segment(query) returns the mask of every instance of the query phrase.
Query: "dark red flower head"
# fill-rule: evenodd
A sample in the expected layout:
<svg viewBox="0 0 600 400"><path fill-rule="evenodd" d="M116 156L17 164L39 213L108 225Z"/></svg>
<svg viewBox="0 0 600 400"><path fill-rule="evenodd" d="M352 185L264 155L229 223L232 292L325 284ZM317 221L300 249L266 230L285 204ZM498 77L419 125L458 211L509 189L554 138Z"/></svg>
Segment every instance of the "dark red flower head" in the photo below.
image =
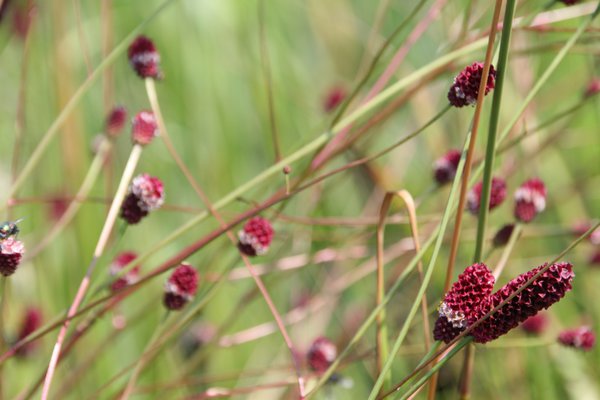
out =
<svg viewBox="0 0 600 400"><path fill-rule="evenodd" d="M121 217L126 220L129 224L136 224L151 211L159 208L164 202L164 190L162 180L147 174L141 174L133 179L129 189L129 193L125 199L121 207Z"/></svg>
<svg viewBox="0 0 600 400"><path fill-rule="evenodd" d="M546 313L540 313L530 317L524 321L521 325L521 329L530 334L539 335L543 333L548 325L548 319Z"/></svg>
<svg viewBox="0 0 600 400"><path fill-rule="evenodd" d="M269 221L259 216L250 219L238 233L239 240L238 247L242 253L248 256L253 256L266 254L273 239L274 231Z"/></svg>
<svg viewBox="0 0 600 400"><path fill-rule="evenodd" d="M154 43L147 37L140 35L129 45L128 54L129 61L132 67L141 78L147 78L162 79L162 74L159 64L160 60L160 56L155 47Z"/></svg>
<svg viewBox="0 0 600 400"><path fill-rule="evenodd" d="M505 334L525 320L558 301L572 288L571 284L574 274L570 263L563 262L552 265L521 292L471 331L474 341L478 343L485 343ZM469 325L483 317L523 286L526 282L547 265L542 265L518 276L492 295L484 298L475 310L469 317Z"/></svg>
<svg viewBox="0 0 600 400"><path fill-rule="evenodd" d="M510 239L514 230L515 226L514 224L508 224L501 227L494 236L492 240L494 247L501 247L506 245Z"/></svg>
<svg viewBox="0 0 600 400"><path fill-rule="evenodd" d="M323 107L324 111L328 113L334 110L343 102L347 95L346 91L342 86L337 86L330 89L325 98L323 102Z"/></svg>
<svg viewBox="0 0 600 400"><path fill-rule="evenodd" d="M595 337L594 332L588 326L583 326L578 328L566 330L560 333L558 338L558 342L566 346L575 348L587 351L591 350L595 344Z"/></svg>
<svg viewBox="0 0 600 400"><path fill-rule="evenodd" d="M559 0L557 1L561 2L566 5L572 5L576 4L580 2L580 0Z"/></svg>
<svg viewBox="0 0 600 400"><path fill-rule="evenodd" d="M462 332L468 326L469 316L482 300L491 294L494 286L495 280L494 276L484 263L477 263L467 267L445 296L439 308L439 316L435 324L434 331L434 338L448 343Z"/></svg>
<svg viewBox="0 0 600 400"><path fill-rule="evenodd" d="M591 222L587 221L580 221L574 225L572 229L572 233L576 236L580 236L589 230L592 226ZM590 233L590 234L587 238L590 243L594 245L600 245L600 226Z"/></svg>
<svg viewBox="0 0 600 400"><path fill-rule="evenodd" d="M24 245L21 241L17 240L12 237L9 237L3 240L0 240L0 273L4 276L10 276L15 272L21 260L22 256L25 251Z"/></svg>
<svg viewBox="0 0 600 400"><path fill-rule="evenodd" d="M584 93L584 97L588 98L600 93L600 78L593 78L588 84Z"/></svg>
<svg viewBox="0 0 600 400"><path fill-rule="evenodd" d="M490 200L489 205L489 211L500 205L504 200L506 196L506 184L504 180L493 176L491 184ZM478 215L480 205L483 182L479 182L470 190L467 196L467 209L473 214Z"/></svg>
<svg viewBox="0 0 600 400"><path fill-rule="evenodd" d="M137 265L131 269L124 275L114 281L111 285L111 290L114 292L122 289L125 287L137 282L139 278L140 267L141 266ZM135 259L137 258L137 254L130 251L126 251L119 254L115 259L110 266L109 270L110 274L114 276L120 272L123 268L129 264Z"/></svg>
<svg viewBox="0 0 600 400"><path fill-rule="evenodd" d="M597 266L599 266L600 264L600 249L598 249L594 251L590 257L589 260L590 265Z"/></svg>
<svg viewBox="0 0 600 400"><path fill-rule="evenodd" d="M132 138L133 142L142 145L148 145L159 133L158 125L154 113L151 111L141 111L132 119Z"/></svg>
<svg viewBox="0 0 600 400"><path fill-rule="evenodd" d="M125 124L127 117L127 113L126 109L122 106L115 106L110 112L108 116L107 116L105 129L107 134L112 137L118 136L122 130Z"/></svg>
<svg viewBox="0 0 600 400"><path fill-rule="evenodd" d="M469 105L473 105L476 103L479 91L479 87L482 77L483 67L483 63L479 62L476 62L471 65L466 67L463 71L456 76L453 84L450 88L447 96L451 105L455 107L461 107ZM494 87L495 83L496 72L493 66L490 66L485 92L486 96Z"/></svg>
<svg viewBox="0 0 600 400"><path fill-rule="evenodd" d="M518 188L514 195L515 201L514 215L517 220L527 223L533 220L534 217L545 209L547 192L543 181L537 178L533 178L526 181Z"/></svg>
<svg viewBox="0 0 600 400"><path fill-rule="evenodd" d="M442 185L452 181L456 174L458 166L461 156L461 151L454 149L452 149L443 156L437 159L434 164L434 178L436 182L440 185Z"/></svg>
<svg viewBox="0 0 600 400"><path fill-rule="evenodd" d="M332 341L325 337L319 337L314 340L306 355L308 364L311 370L315 371L318 375L324 373L331 365L335 360L337 356L337 347Z"/></svg>
<svg viewBox="0 0 600 400"><path fill-rule="evenodd" d="M42 317L41 309L34 307L27 308L23 317L17 339L19 341L24 339L39 328L41 327L43 318ZM32 352L38 344L37 340L32 342L28 343L21 347L16 351L16 355L21 357L26 356Z"/></svg>
<svg viewBox="0 0 600 400"><path fill-rule="evenodd" d="M170 310L180 310L188 302L193 299L197 291L199 278L198 273L195 269L188 264L183 263L175 269L167 281L165 285L164 305Z"/></svg>

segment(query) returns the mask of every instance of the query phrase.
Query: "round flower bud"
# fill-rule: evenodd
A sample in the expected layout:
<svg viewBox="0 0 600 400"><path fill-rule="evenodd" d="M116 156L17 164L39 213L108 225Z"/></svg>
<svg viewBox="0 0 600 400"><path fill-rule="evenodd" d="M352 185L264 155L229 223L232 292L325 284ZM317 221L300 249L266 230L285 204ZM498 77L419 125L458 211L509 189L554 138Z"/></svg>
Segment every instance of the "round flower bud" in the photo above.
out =
<svg viewBox="0 0 600 400"><path fill-rule="evenodd" d="M492 178L490 195L489 210L491 210L499 206L504 200L506 196L506 184L504 180L500 178L496 177ZM481 200L483 182L479 182L471 189L467 195L467 208L472 214L476 215L478 214Z"/></svg>
<svg viewBox="0 0 600 400"><path fill-rule="evenodd" d="M181 310L187 303L193 299L197 291L199 278L198 273L195 269L188 264L183 263L175 269L167 281L165 285L164 304L167 309L172 310Z"/></svg>
<svg viewBox="0 0 600 400"><path fill-rule="evenodd" d="M159 135L159 131L157 121L152 111L141 111L132 119L132 138L133 142L142 145L148 145L155 137Z"/></svg>
<svg viewBox="0 0 600 400"><path fill-rule="evenodd" d="M115 280L111 285L111 291L115 292L137 282L139 279L140 266L138 265L131 269L124 275ZM135 259L137 258L137 253L126 251L119 254L112 263L109 268L109 273L113 276L119 273L123 268L129 264Z"/></svg>
<svg viewBox="0 0 600 400"><path fill-rule="evenodd" d="M456 174L458 166L461 156L461 151L454 149L452 149L443 156L436 160L434 164L434 178L437 183L441 185L451 182L454 178Z"/></svg>
<svg viewBox="0 0 600 400"><path fill-rule="evenodd" d="M136 224L151 211L158 209L164 202L164 190L162 180L147 174L142 174L137 176L133 179L129 189L129 193L126 197L121 207L121 217L130 224Z"/></svg>
<svg viewBox="0 0 600 400"><path fill-rule="evenodd" d="M140 35L132 42L128 49L128 56L130 64L137 74L142 78L147 78L162 79L162 73L159 66L160 56L155 47L154 43L149 38Z"/></svg>
<svg viewBox="0 0 600 400"><path fill-rule="evenodd" d="M523 183L517 190L514 195L515 201L514 215L516 219L522 222L527 223L533 220L534 217L545 209L547 192L544 184L539 178L533 178Z"/></svg>
<svg viewBox="0 0 600 400"><path fill-rule="evenodd" d="M583 350L588 351L592 350L595 344L595 337L594 333L591 328L586 326L583 326L578 328L566 330L560 333L558 337L558 342L565 346Z"/></svg>
<svg viewBox="0 0 600 400"><path fill-rule="evenodd" d="M469 105L474 105L477 101L480 83L482 78L483 67L483 63L479 62L476 62L469 66L468 66L455 77L453 85L450 88L447 96L451 105L455 107L461 107ZM494 88L495 84L496 71L493 66L490 66L487 83L486 82L485 95L486 95Z"/></svg>
<svg viewBox="0 0 600 400"><path fill-rule="evenodd" d="M16 270L21 260L22 256L25 251L24 244L20 241L13 238L15 237L9 237L0 241L0 273L5 277L13 274Z"/></svg>
<svg viewBox="0 0 600 400"><path fill-rule="evenodd" d="M310 368L318 374L324 373L331 365L335 360L337 356L337 347L332 341L325 337L319 337L313 341L313 342L307 353L307 361Z"/></svg>
<svg viewBox="0 0 600 400"><path fill-rule="evenodd" d="M108 135L112 137L117 137L124 127L127 116L127 110L122 106L115 106L111 111L107 117L105 125L105 130Z"/></svg>
<svg viewBox="0 0 600 400"><path fill-rule="evenodd" d="M268 250L273 238L274 231L269 221L261 217L257 216L250 219L238 233L239 240L238 245L239 250L244 254L248 256L264 255Z"/></svg>

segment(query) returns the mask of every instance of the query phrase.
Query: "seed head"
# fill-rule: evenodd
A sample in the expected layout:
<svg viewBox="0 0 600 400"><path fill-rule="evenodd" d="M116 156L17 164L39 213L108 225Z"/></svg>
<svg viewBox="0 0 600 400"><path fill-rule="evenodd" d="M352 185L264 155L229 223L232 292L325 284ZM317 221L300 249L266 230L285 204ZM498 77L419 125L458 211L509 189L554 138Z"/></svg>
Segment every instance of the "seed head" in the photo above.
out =
<svg viewBox="0 0 600 400"><path fill-rule="evenodd" d="M439 316L435 324L434 331L434 338L448 343L462 332L468 325L469 317L474 310L483 299L491 294L494 286L495 280L494 276L484 263L477 263L466 268L449 290L439 308Z"/></svg>
<svg viewBox="0 0 600 400"><path fill-rule="evenodd" d="M434 179L439 185L443 185L453 180L456 174L461 155L460 150L452 149L443 156L437 159L434 164Z"/></svg>
<svg viewBox="0 0 600 400"><path fill-rule="evenodd" d="M274 231L269 221L259 216L250 219L238 233L239 240L238 245L239 250L244 254L248 256L264 255L268 250L273 238Z"/></svg>
<svg viewBox="0 0 600 400"><path fill-rule="evenodd" d="M343 102L347 95L346 91L342 86L337 86L330 89L325 98L323 102L323 109L327 114L333 111Z"/></svg>
<svg viewBox="0 0 600 400"><path fill-rule="evenodd" d="M539 313L532 316L525 320L521 325L521 329L522 329L529 334L535 335L539 335L543 333L548 325L548 319L546 313Z"/></svg>
<svg viewBox="0 0 600 400"><path fill-rule="evenodd" d="M21 260L22 256L25 251L24 244L20 241L13 238L15 237L8 237L8 238L0 241L0 274L6 277L12 275L16 270Z"/></svg>
<svg viewBox="0 0 600 400"><path fill-rule="evenodd" d="M447 96L451 105L455 107L461 107L469 105L474 105L477 101L479 91L479 87L482 77L483 67L483 63L479 62L474 62L473 64L467 67L455 77L453 85L450 88ZM485 96L494 88L495 84L496 71L493 66L490 66L485 92Z"/></svg>
<svg viewBox="0 0 600 400"><path fill-rule="evenodd" d="M112 137L118 136L124 127L127 116L127 110L122 106L115 106L110 112L108 116L107 115L105 130L108 135Z"/></svg>
<svg viewBox="0 0 600 400"><path fill-rule="evenodd" d="M490 200L489 205L489 211L500 205L504 200L506 196L506 183L502 178L494 177L493 176L491 184ZM467 208L472 214L477 215L479 211L483 182L479 182L471 189L467 195Z"/></svg>
<svg viewBox="0 0 600 400"><path fill-rule="evenodd" d="M155 137L159 135L159 131L157 121L152 111L141 111L132 119L132 138L133 142L142 145L148 145L153 139Z"/></svg>
<svg viewBox="0 0 600 400"><path fill-rule="evenodd" d="M26 309L26 310L22 320L21 325L17 339L17 341L24 339L32 333L36 331L42 324L42 315L41 310L35 307L30 307ZM16 355L22 357L29 355L37 346L38 342L34 341L28 343L21 347L16 350Z"/></svg>
<svg viewBox="0 0 600 400"><path fill-rule="evenodd" d="M165 285L164 305L170 310L180 310L187 302L191 301L197 292L199 277L197 271L188 264L183 263L175 269L167 281Z"/></svg>
<svg viewBox="0 0 600 400"><path fill-rule="evenodd" d="M505 334L525 320L558 301L571 289L571 282L574 276L571 263L562 262L552 265L521 292L471 331L476 343L485 343ZM547 265L545 264L518 276L492 295L484 298L474 312L469 316L469 326L481 318L505 300L525 284L531 278Z"/></svg>
<svg viewBox="0 0 600 400"><path fill-rule="evenodd" d="M129 47L128 52L129 61L132 67L139 76L144 79L147 78L162 79L162 73L159 66L160 56L155 47L154 43L147 37L140 35L133 41Z"/></svg>
<svg viewBox="0 0 600 400"><path fill-rule="evenodd" d="M121 211L121 217L126 220L129 224L136 224L151 211L158 209L164 202L164 190L162 180L147 174L141 174L133 179L129 189L129 193L122 204Z"/></svg>
<svg viewBox="0 0 600 400"><path fill-rule="evenodd" d="M543 181L537 178L533 178L526 181L518 188L514 195L515 201L514 215L516 219L522 222L527 223L533 220L534 217L545 209L547 192Z"/></svg>
<svg viewBox="0 0 600 400"><path fill-rule="evenodd" d="M123 276L115 280L111 285L111 290L114 292L122 289L138 281L139 277L140 267L141 266L137 265L131 269ZM110 266L109 270L110 274L114 276L119 273L122 269L132 261L137 258L137 254L130 251L126 251L119 254L115 259Z"/></svg>
<svg viewBox="0 0 600 400"><path fill-rule="evenodd" d="M308 364L311 370L315 371L318 375L324 373L331 365L335 360L337 356L337 347L332 341L325 337L319 337L314 340L306 355Z"/></svg>
<svg viewBox="0 0 600 400"><path fill-rule="evenodd" d="M591 328L586 326L583 326L578 328L566 330L560 333L558 337L558 342L566 346L586 351L590 351L594 347L595 343L595 337L594 333Z"/></svg>

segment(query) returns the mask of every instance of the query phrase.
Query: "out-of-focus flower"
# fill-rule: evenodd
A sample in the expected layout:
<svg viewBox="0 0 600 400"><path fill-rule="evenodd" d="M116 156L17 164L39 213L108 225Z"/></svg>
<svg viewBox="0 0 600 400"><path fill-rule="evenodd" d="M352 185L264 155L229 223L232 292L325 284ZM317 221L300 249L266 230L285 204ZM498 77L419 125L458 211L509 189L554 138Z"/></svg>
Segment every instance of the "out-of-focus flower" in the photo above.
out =
<svg viewBox="0 0 600 400"><path fill-rule="evenodd" d="M521 329L530 334L539 335L543 333L548 325L548 319L546 313L539 313L532 316L525 320L521 325Z"/></svg>
<svg viewBox="0 0 600 400"><path fill-rule="evenodd" d="M122 130L125 124L127 117L127 113L126 109L122 106L115 106L108 115L106 119L105 126L105 130L108 135L112 137L118 136Z"/></svg>
<svg viewBox="0 0 600 400"><path fill-rule="evenodd" d="M514 224L506 224L499 229L494 236L492 241L494 247L501 247L506 245L510 239L514 230L515 226Z"/></svg>
<svg viewBox="0 0 600 400"><path fill-rule="evenodd" d="M592 224L588 221L580 221L573 226L572 231L573 235L577 236L581 236L591 228ZM592 231L588 237L589 242L594 245L600 245L600 227L599 227Z"/></svg>
<svg viewBox="0 0 600 400"><path fill-rule="evenodd" d="M20 263L22 256L25 251L24 245L21 241L17 240L13 237L9 237L3 240L0 240L0 273L5 277L13 274L16 270Z"/></svg>
<svg viewBox="0 0 600 400"><path fill-rule="evenodd" d="M267 219L258 216L250 219L238 233L239 240L238 245L239 250L244 254L248 256L264 255L268 250L273 238L274 231L270 223Z"/></svg>
<svg viewBox="0 0 600 400"><path fill-rule="evenodd" d="M175 269L165 284L164 304L168 310L181 310L187 303L193 299L197 291L199 278L198 273L195 269L188 264L183 263Z"/></svg>
<svg viewBox="0 0 600 400"><path fill-rule="evenodd" d="M534 217L545 209L547 192L544 184L539 178L532 178L523 183L517 190L514 195L515 201L514 215L517 220L527 223L533 220Z"/></svg>
<svg viewBox="0 0 600 400"><path fill-rule="evenodd" d="M489 211L499 206L504 200L506 196L506 183L502 178L494 177L492 179L489 206ZM476 216L479 211L482 193L483 182L479 182L471 189L467 195L467 209Z"/></svg>
<svg viewBox="0 0 600 400"><path fill-rule="evenodd" d="M483 67L483 63L479 62L476 62L468 66L455 77L453 85L450 88L447 96L451 105L455 107L461 107L469 105L474 105L477 101L480 83L482 78ZM489 72L485 90L486 95L494 88L495 84L496 71L493 66L490 66L490 70Z"/></svg>
<svg viewBox="0 0 600 400"><path fill-rule="evenodd" d="M324 99L323 103L323 107L324 111L328 113L334 110L343 102L347 95L346 91L343 87L339 86L335 86L328 91Z"/></svg>
<svg viewBox="0 0 600 400"><path fill-rule="evenodd" d="M491 294L494 286L495 280L493 275L484 263L477 263L466 268L464 272L458 276L458 280L454 283L446 295L439 308L439 316L435 323L434 332L434 338L448 343L466 329L468 325L470 315L482 300Z"/></svg>
<svg viewBox="0 0 600 400"><path fill-rule="evenodd" d="M164 202L164 190L162 180L147 174L141 174L133 179L129 189L129 193L125 199L121 207L121 217L130 224L136 224L151 211L158 209Z"/></svg>
<svg viewBox="0 0 600 400"><path fill-rule="evenodd" d="M42 324L43 317L40 309L35 307L30 307L26 309L26 310L22 320L20 329L18 334L17 341L20 341L24 339L32 333L36 331ZM29 355L37 346L39 342L33 341L18 348L15 355L22 357Z"/></svg>
<svg viewBox="0 0 600 400"><path fill-rule="evenodd" d="M324 373L331 365L335 360L337 356L337 347L332 341L325 337L319 337L313 341L313 342L307 353L307 362L311 370L315 371L318 375Z"/></svg>
<svg viewBox="0 0 600 400"><path fill-rule="evenodd" d="M132 138L133 142L142 145L148 145L159 133L158 125L154 113L151 111L141 111L132 119Z"/></svg>
<svg viewBox="0 0 600 400"><path fill-rule="evenodd" d="M437 159L434 164L434 178L436 182L440 185L442 185L452 181L455 177L460 160L461 156L461 151L454 149L452 149L443 156Z"/></svg>
<svg viewBox="0 0 600 400"><path fill-rule="evenodd" d="M140 34L129 46L128 53L129 61L132 67L141 78L147 78L162 79L162 72L159 65L160 57L152 40Z"/></svg>
<svg viewBox="0 0 600 400"><path fill-rule="evenodd" d="M111 290L114 292L122 289L138 281L139 278L140 266L136 265L125 274L114 281L111 285ZM137 254L130 251L126 251L119 254L111 264L109 270L110 274L114 276L120 272L123 268L129 264L135 259L137 258Z"/></svg>
<svg viewBox="0 0 600 400"><path fill-rule="evenodd" d="M558 337L558 342L566 346L575 348L587 351L591 350L595 344L595 337L594 333L591 328L586 326L583 326L578 328L566 330L560 333Z"/></svg>
<svg viewBox="0 0 600 400"><path fill-rule="evenodd" d="M600 93L600 78L593 78L588 84L584 92L584 97L587 98L591 97L599 93Z"/></svg>

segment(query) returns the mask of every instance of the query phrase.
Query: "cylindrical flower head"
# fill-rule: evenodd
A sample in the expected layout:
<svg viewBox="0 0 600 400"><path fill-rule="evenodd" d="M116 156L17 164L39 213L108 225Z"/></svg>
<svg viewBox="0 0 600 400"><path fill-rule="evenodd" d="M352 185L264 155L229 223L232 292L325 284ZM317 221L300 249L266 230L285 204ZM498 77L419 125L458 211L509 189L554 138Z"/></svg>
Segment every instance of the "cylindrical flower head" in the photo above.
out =
<svg viewBox="0 0 600 400"><path fill-rule="evenodd" d="M461 274L445 296L439 308L439 316L435 323L434 332L434 340L442 340L446 343L448 343L462 332L468 326L469 316L483 299L491 294L495 283L495 279L492 273L484 263L477 263L467 268Z"/></svg>
<svg viewBox="0 0 600 400"><path fill-rule="evenodd" d="M489 205L489 211L500 205L504 200L506 196L506 184L504 180L493 176L491 184L490 200ZM477 215L479 211L483 182L479 182L471 189L467 195L467 208L472 214Z"/></svg>
<svg viewBox="0 0 600 400"><path fill-rule="evenodd" d="M483 63L479 62L476 62L467 67L455 77L453 85L450 88L447 96L451 105L455 107L461 107L469 105L474 105L477 101L479 91L479 87L482 77L483 67ZM495 83L496 72L493 66L490 66L485 92L486 96L494 87Z"/></svg>
<svg viewBox="0 0 600 400"><path fill-rule="evenodd" d="M571 284L574 274L570 263L563 262L552 265L526 288L470 332L476 343L485 343L505 334L528 318L536 314L543 309L546 309L559 300L572 288ZM505 300L542 269L546 265L542 265L518 276L492 295L485 298L481 301L480 305L471 315L469 319L469 326L481 318Z"/></svg>
<svg viewBox="0 0 600 400"><path fill-rule="evenodd" d="M274 235L274 231L269 221L259 216L250 219L238 233L239 240L238 245L239 250L245 255L250 256L262 255L267 252Z"/></svg>
<svg viewBox="0 0 600 400"><path fill-rule="evenodd" d="M591 350L595 344L595 336L592 330L588 326L583 326L578 328L566 330L560 333L558 337L558 342L566 346L575 348L587 351Z"/></svg>
<svg viewBox="0 0 600 400"><path fill-rule="evenodd" d="M346 96L346 90L342 87L338 86L330 89L325 98L323 102L323 108L326 113L332 112L334 110L343 102Z"/></svg>
<svg viewBox="0 0 600 400"><path fill-rule="evenodd" d="M5 277L13 274L16 270L21 260L22 256L25 251L24 245L20 240L16 240L12 237L8 237L8 238L0 241L0 273Z"/></svg>
<svg viewBox="0 0 600 400"><path fill-rule="evenodd" d="M146 174L142 174L137 176L133 179L129 189L129 193L125 199L121 207L121 217L126 220L129 224L136 224L151 211L158 209L164 202L164 188L161 180Z"/></svg>
<svg viewBox="0 0 600 400"><path fill-rule="evenodd" d="M139 277L140 267L141 266L137 265L131 269L123 276L115 280L111 285L111 290L114 292L122 289L138 281ZM109 270L110 274L114 276L118 273L127 265L137 257L137 253L126 251L119 254L115 259L110 266Z"/></svg>
<svg viewBox="0 0 600 400"><path fill-rule="evenodd" d="M547 192L544 184L539 178L533 178L523 183L517 190L514 195L515 201L514 215L516 219L522 222L527 223L533 220L534 217L545 209Z"/></svg>
<svg viewBox="0 0 600 400"><path fill-rule="evenodd" d="M319 374L324 373L331 365L335 360L337 356L337 347L332 341L325 337L319 337L313 341L313 342L307 353L307 361L309 368Z"/></svg>
<svg viewBox="0 0 600 400"><path fill-rule="evenodd" d="M492 241L494 247L501 247L506 245L510 239L514 230L515 226L514 224L506 224L500 228L494 236Z"/></svg>
<svg viewBox="0 0 600 400"><path fill-rule="evenodd" d="M164 305L170 310L180 310L187 302L191 301L197 292L199 279L198 272L188 264L183 263L175 269L165 284Z"/></svg>
<svg viewBox="0 0 600 400"><path fill-rule="evenodd" d="M455 177L460 160L461 156L461 151L454 149L452 149L443 156L437 159L434 164L434 178L436 182L440 185L442 185L452 181Z"/></svg>
<svg viewBox="0 0 600 400"><path fill-rule="evenodd" d="M153 138L159 135L158 125L154 113L151 111L141 111L132 119L132 138L133 142L142 145L148 145L153 139Z"/></svg>
<svg viewBox="0 0 600 400"><path fill-rule="evenodd" d="M42 314L39 308L31 307L26 309L21 325L17 339L19 341L24 339L32 333L36 331L42 324ZM22 357L27 355L33 351L35 347L37 347L38 342L34 341L21 347L16 351L16 355Z"/></svg>
<svg viewBox="0 0 600 400"><path fill-rule="evenodd" d="M549 321L545 313L540 313L530 317L524 321L521 325L521 329L522 329L529 334L535 335L539 335L543 333L547 326Z"/></svg>
<svg viewBox="0 0 600 400"><path fill-rule="evenodd" d="M162 73L159 66L160 56L155 47L154 43L147 37L140 35L130 44L128 51L128 56L130 64L137 74L142 78L147 78L162 79Z"/></svg>
<svg viewBox="0 0 600 400"><path fill-rule="evenodd" d="M107 117L106 122L105 130L108 135L112 137L118 136L122 130L125 124L127 116L127 110L122 106L115 106L111 111Z"/></svg>

